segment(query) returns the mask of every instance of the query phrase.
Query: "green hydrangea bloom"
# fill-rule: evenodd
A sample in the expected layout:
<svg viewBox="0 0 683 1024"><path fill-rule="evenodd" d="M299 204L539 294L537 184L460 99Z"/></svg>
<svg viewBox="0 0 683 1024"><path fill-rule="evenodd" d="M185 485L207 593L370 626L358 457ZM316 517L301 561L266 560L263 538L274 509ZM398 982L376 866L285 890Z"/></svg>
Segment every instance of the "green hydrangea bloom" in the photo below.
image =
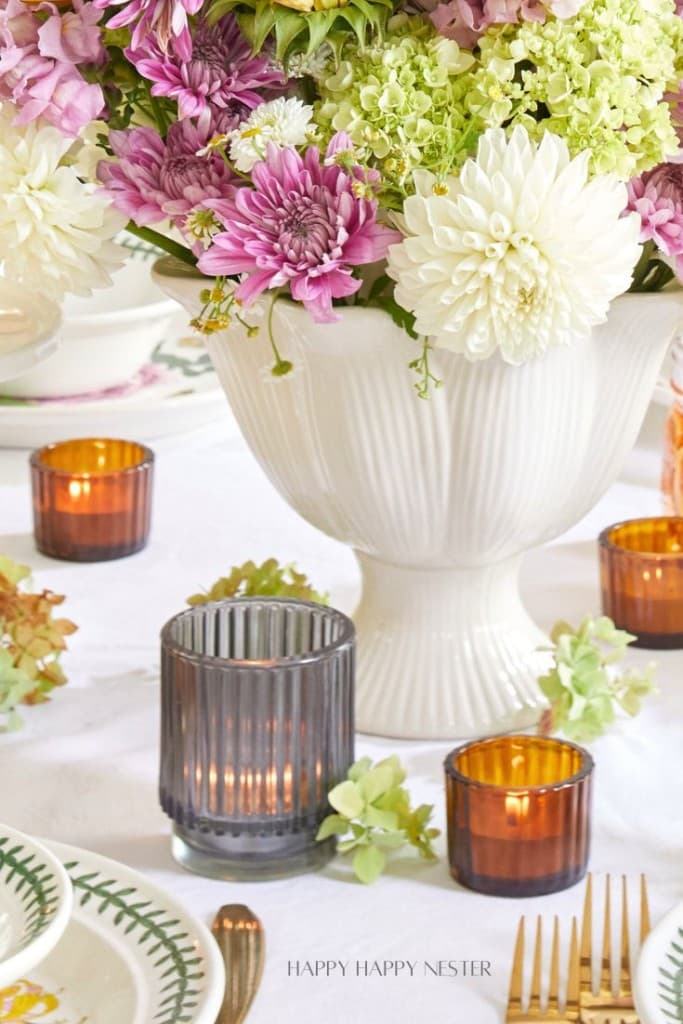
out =
<svg viewBox="0 0 683 1024"><path fill-rule="evenodd" d="M485 125L466 105L465 95L472 82L466 72L475 64L475 58L451 40L438 36L429 20L402 15L392 19L384 41L363 49L356 41L349 41L344 48L339 63L320 83L320 101L316 104L315 120L325 142L337 131L346 131L354 143L356 156L381 172L386 191L383 195L383 204L400 208L406 195L414 191L412 172L419 167L439 175L446 174L467 157Z"/></svg>
<svg viewBox="0 0 683 1024"><path fill-rule="evenodd" d="M683 72L683 20L675 13L674 0L586 0L576 16L566 20L549 18L542 24L533 21L490 29L480 40L480 63L465 77L469 80L468 107L491 126L523 124L535 139L548 129L565 138L573 154L589 149L593 173L616 172L624 181L648 169L676 151L678 145L665 92L676 89Z"/></svg>

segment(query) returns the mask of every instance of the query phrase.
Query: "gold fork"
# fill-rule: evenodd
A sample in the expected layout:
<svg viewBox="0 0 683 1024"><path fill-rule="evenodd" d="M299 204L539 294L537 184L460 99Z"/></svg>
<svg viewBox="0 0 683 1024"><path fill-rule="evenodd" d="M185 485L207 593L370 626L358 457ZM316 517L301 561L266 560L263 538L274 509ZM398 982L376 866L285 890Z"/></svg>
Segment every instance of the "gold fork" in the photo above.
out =
<svg viewBox="0 0 683 1024"><path fill-rule="evenodd" d="M541 1004L542 946L542 920L540 915L537 920L531 987L528 1001L523 1008L523 985L525 918L521 918L517 933L506 1016L506 1024L554 1024L577 1021L579 1016L579 953L576 917L572 922L572 928L565 1007L560 1010L559 985L559 928L558 917L554 918L548 995L545 1007Z"/></svg>
<svg viewBox="0 0 683 1024"><path fill-rule="evenodd" d="M639 1024L639 1019L634 1007L631 978L627 884L626 877L622 876L621 936L619 969L613 978L611 946L611 883L609 874L606 881L603 937L599 984L597 992L593 985L592 912L592 876L588 874L583 912L580 964L580 1003L582 1024ZM641 875L640 894L640 942L641 946L650 929L649 910L645 877Z"/></svg>

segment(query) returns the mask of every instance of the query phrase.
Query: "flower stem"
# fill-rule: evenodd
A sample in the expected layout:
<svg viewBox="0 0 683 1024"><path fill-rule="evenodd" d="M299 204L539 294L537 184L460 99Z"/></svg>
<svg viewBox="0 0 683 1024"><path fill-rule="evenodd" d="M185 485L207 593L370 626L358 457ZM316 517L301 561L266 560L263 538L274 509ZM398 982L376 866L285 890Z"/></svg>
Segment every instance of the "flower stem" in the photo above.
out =
<svg viewBox="0 0 683 1024"><path fill-rule="evenodd" d="M292 363L287 360L283 360L276 344L273 331L273 317L275 305L280 293L279 290L274 290L267 321L269 341L275 357L275 363L271 370L272 376L281 377L292 371L293 367Z"/></svg>
<svg viewBox="0 0 683 1024"><path fill-rule="evenodd" d="M125 229L131 234L151 244L192 267L196 267L197 261L191 251L179 243L148 227L140 227L130 220Z"/></svg>

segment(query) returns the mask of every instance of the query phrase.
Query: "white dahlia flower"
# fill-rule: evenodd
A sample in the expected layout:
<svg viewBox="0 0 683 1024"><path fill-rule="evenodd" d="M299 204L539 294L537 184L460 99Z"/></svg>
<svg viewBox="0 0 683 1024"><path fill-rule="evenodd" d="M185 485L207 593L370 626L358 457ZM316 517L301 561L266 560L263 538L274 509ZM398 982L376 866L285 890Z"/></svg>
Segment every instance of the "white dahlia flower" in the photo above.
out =
<svg viewBox="0 0 683 1024"><path fill-rule="evenodd" d="M92 289L111 284L110 272L124 263L125 251L111 241L126 223L126 219L114 211L108 200L81 182L67 155L73 142L55 128L39 121L19 127L12 124L17 112L9 103L0 107L0 260L2 276L59 301L66 292L88 296Z"/></svg>
<svg viewBox="0 0 683 1024"><path fill-rule="evenodd" d="M301 145L307 141L309 127L314 109L297 98L278 98L258 105L231 135L230 158L240 172L249 173L256 163L265 159L267 143L272 142L281 147Z"/></svg>
<svg viewBox="0 0 683 1024"><path fill-rule="evenodd" d="M417 194L406 199L401 224L405 239L388 250L388 273L397 283L394 296L401 306L415 314L418 333L433 337L435 345L480 361L499 350L506 363L519 364L557 344L567 343L588 335L592 326L605 321L610 301L629 288L632 271L640 253L638 216L622 216L628 201L626 187L613 175L597 176L588 182L588 152L571 159L565 141L547 132L539 144L531 141L524 127L516 127L508 139L503 129L488 130L480 140L477 157L466 162L459 175L442 183L426 172L415 173Z"/></svg>

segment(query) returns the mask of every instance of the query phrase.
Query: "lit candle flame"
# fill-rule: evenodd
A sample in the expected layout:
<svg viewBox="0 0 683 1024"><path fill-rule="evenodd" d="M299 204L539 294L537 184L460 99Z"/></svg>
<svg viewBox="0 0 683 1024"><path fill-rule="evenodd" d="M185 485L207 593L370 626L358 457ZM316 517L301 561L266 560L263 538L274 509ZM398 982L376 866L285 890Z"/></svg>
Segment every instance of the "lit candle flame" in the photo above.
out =
<svg viewBox="0 0 683 1024"><path fill-rule="evenodd" d="M527 818L529 810L529 798L528 794L514 795L510 794L505 797L505 808L508 825L517 826Z"/></svg>
<svg viewBox="0 0 683 1024"><path fill-rule="evenodd" d="M91 483L87 478L81 481L77 480L71 480L68 487L70 498L77 499L82 495L87 497L90 493L91 489Z"/></svg>

